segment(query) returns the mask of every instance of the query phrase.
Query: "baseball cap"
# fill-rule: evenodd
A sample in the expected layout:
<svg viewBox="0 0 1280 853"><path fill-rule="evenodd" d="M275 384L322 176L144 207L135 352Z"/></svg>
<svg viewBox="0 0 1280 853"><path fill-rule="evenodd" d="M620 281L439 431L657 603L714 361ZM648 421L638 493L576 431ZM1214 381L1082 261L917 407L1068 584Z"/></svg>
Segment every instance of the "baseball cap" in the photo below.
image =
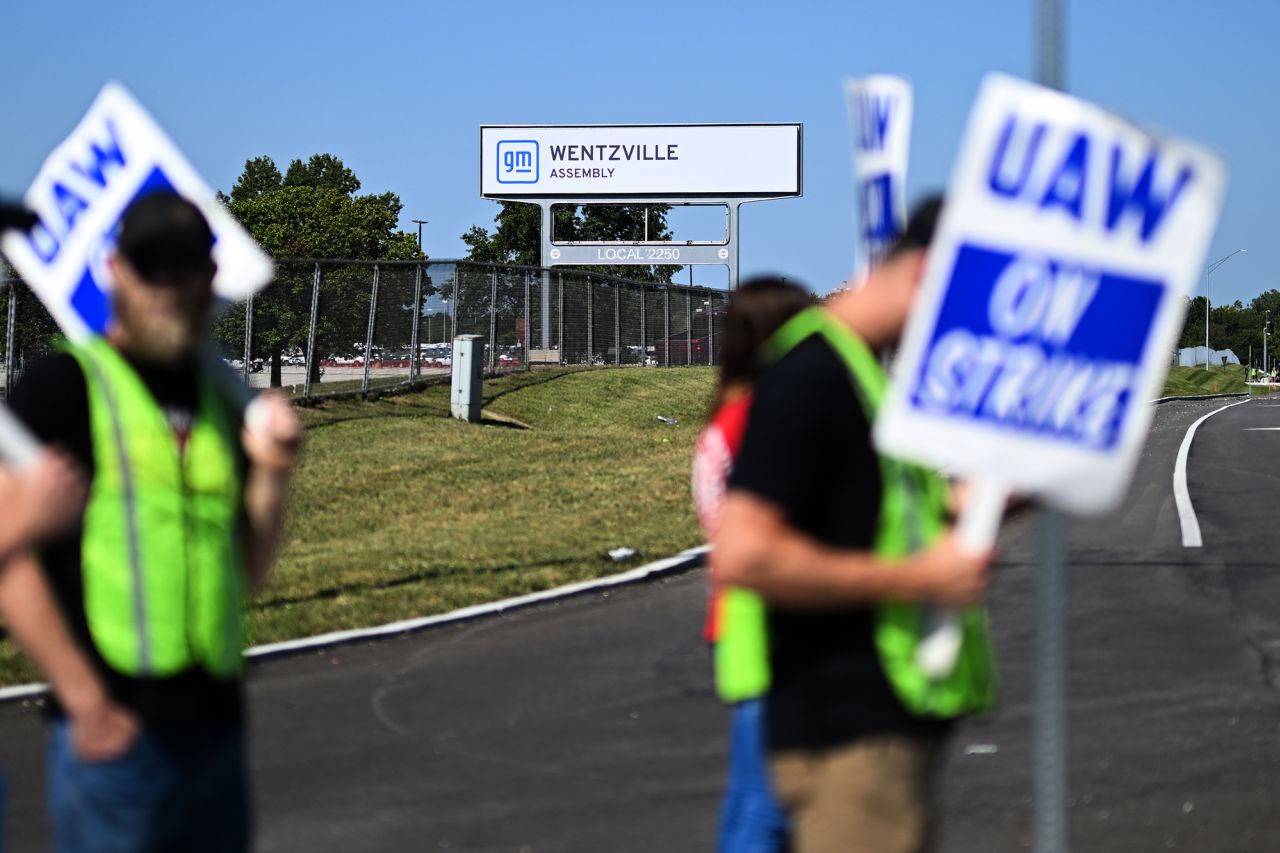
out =
<svg viewBox="0 0 1280 853"><path fill-rule="evenodd" d="M194 204L177 194L169 191L156 191L143 196L132 203L121 217L116 244L116 251L126 259L143 279L149 282L182 281L207 272L214 266L211 255L214 237L205 217Z"/></svg>

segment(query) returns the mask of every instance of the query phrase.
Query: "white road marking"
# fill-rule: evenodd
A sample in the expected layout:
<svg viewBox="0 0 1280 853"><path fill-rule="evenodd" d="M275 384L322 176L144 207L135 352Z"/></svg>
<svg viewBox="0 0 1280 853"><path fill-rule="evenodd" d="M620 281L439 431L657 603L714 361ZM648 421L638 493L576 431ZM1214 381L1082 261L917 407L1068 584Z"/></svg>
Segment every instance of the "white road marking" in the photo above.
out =
<svg viewBox="0 0 1280 853"><path fill-rule="evenodd" d="M1187 461L1194 436L1199 426L1210 417L1235 406L1250 402L1249 398L1220 408L1206 414L1194 422L1188 429L1181 444L1177 457L1173 474L1173 488L1182 534L1182 543L1184 547L1202 547L1203 543L1200 527L1191 501L1187 485L1186 474Z"/></svg>
<svg viewBox="0 0 1280 853"><path fill-rule="evenodd" d="M1280 427L1268 427L1266 428L1244 428L1243 431L1280 431Z"/></svg>

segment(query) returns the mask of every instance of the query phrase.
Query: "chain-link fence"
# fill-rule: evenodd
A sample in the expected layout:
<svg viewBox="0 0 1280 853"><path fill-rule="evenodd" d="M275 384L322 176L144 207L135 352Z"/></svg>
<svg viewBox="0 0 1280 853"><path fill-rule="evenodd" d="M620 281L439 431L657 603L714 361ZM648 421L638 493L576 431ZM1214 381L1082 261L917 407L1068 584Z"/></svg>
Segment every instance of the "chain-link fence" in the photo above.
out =
<svg viewBox="0 0 1280 853"><path fill-rule="evenodd" d="M376 262L321 260L278 260L275 280L251 300L226 307L215 327L214 341L221 355L255 387L280 387L299 398L385 388L450 371L452 337L463 334L479 335L485 342L489 373L564 365L625 365L659 367L717 364L717 342L728 296L723 290L633 281L574 269L547 269L460 261ZM9 267L0 265L0 297L6 299L5 331L0 350L6 392L24 365L46 353L56 339L56 326L32 294L18 283Z"/></svg>

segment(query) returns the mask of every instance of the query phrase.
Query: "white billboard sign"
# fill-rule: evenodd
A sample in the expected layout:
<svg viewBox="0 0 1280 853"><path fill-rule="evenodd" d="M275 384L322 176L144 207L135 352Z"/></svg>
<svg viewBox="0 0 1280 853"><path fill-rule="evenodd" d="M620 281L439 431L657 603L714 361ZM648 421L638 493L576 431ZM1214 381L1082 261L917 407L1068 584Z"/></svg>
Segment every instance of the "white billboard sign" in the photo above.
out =
<svg viewBox="0 0 1280 853"><path fill-rule="evenodd" d="M490 198L607 198L720 197L767 198L798 196L802 191L802 124L720 124L688 125L481 126L481 195Z"/></svg>
<svg viewBox="0 0 1280 853"><path fill-rule="evenodd" d="M859 268L854 280L861 280L870 268L881 260L906 225L906 184L914 94L908 81L890 74L847 80L845 88L853 131L855 188L858 206L857 258Z"/></svg>
<svg viewBox="0 0 1280 853"><path fill-rule="evenodd" d="M1122 500L1153 415L1147 401L1158 395L1183 318L1186 300L1199 278L1225 193L1226 168L1216 156L1189 142L1153 135L1086 102L1003 75L986 78L970 118L926 267L917 306L905 332L891 389L874 430L881 451L1041 497L1066 511L1104 512Z"/></svg>
<svg viewBox="0 0 1280 853"><path fill-rule="evenodd" d="M211 190L160 127L121 85L107 84L73 133L50 154L23 200L41 219L29 232L6 232L0 246L19 273L44 303L62 330L74 341L105 330L109 318L111 282L106 264L119 218L133 200L155 190L169 190L186 197L202 210L215 236L213 256L218 268L214 283L216 293L225 300L241 300L271 281L273 264L248 233L218 202Z"/></svg>

